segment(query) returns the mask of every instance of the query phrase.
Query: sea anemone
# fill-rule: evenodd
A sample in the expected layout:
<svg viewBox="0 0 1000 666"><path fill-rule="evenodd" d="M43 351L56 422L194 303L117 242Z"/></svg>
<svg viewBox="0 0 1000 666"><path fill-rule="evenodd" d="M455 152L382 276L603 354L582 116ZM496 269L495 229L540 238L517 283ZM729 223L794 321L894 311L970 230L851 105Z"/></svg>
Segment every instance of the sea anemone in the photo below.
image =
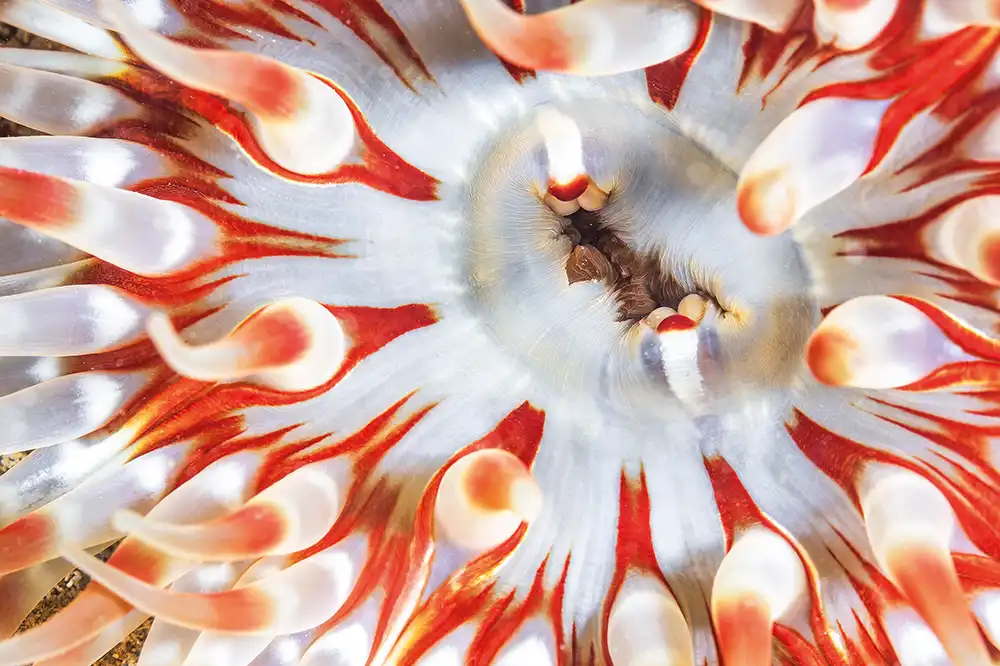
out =
<svg viewBox="0 0 1000 666"><path fill-rule="evenodd" d="M0 114L47 136L0 138L0 454L33 451L0 479L0 666L89 664L152 616L141 666L309 665L690 666L990 664L1000 639L1000 341L1000 93L1000 10L988 0L590 0L581 3L457 0L6 0L0 19L70 47L70 51L0 50ZM62 613L16 634L24 616L75 566L94 580Z"/></svg>

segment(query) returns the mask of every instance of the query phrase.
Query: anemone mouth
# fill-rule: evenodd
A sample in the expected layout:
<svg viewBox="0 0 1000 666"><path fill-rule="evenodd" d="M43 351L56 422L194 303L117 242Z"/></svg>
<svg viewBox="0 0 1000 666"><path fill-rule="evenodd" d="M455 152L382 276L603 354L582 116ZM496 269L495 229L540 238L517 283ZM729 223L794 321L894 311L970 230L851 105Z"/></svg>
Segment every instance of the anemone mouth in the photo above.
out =
<svg viewBox="0 0 1000 666"><path fill-rule="evenodd" d="M804 371L802 351L819 315L811 281L796 239L790 234L763 238L750 233L735 212L737 176L705 147L686 135L669 112L655 105L606 95L602 98L559 103L541 101L506 123L489 139L470 181L465 252L473 306L504 346L529 365L562 382L606 394L610 385L626 386L611 401L633 401L629 394L652 390L653 383L671 393L664 357L692 355L690 367L673 369L699 385L698 402L732 403L756 388L785 389ZM656 334L663 321L678 316L697 328L696 344ZM545 84L525 83L527 99L546 99Z"/></svg>

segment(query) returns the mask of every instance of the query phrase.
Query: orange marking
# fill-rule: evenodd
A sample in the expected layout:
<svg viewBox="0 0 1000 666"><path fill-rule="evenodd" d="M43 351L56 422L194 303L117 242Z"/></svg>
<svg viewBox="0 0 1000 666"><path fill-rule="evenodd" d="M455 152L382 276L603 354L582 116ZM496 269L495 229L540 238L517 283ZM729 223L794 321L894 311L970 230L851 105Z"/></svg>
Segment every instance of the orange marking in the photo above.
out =
<svg viewBox="0 0 1000 666"><path fill-rule="evenodd" d="M52 555L56 545L56 527L52 519L47 515L34 513L20 519L0 530L0 575L21 570L47 559Z"/></svg>
<svg viewBox="0 0 1000 666"><path fill-rule="evenodd" d="M854 11L863 8L869 4L871 0L823 0L827 7L836 11Z"/></svg>
<svg viewBox="0 0 1000 666"><path fill-rule="evenodd" d="M221 632L240 632L255 631L264 632L275 623L276 604L270 597L258 589L250 588L239 588L209 595L199 595L185 594L179 596L191 598L195 596L202 597L198 602L198 613L194 613L196 621L211 626L213 630Z"/></svg>
<svg viewBox="0 0 1000 666"><path fill-rule="evenodd" d="M723 663L727 666L770 666L772 647L772 621L767 603L755 596L746 595L719 602L718 607L713 609L717 636Z"/></svg>
<svg viewBox="0 0 1000 666"><path fill-rule="evenodd" d="M547 13L543 13L527 17L516 34L509 36L507 43L511 63L526 69L536 69L555 72L566 72L573 64L573 57L569 47L572 40L562 29L558 20Z"/></svg>
<svg viewBox="0 0 1000 666"><path fill-rule="evenodd" d="M249 365L260 367L271 367L288 365L302 357L308 350L312 341L312 336L301 320L292 312L285 308L274 308L260 311L251 316L232 332L232 340L246 347Z"/></svg>
<svg viewBox="0 0 1000 666"><path fill-rule="evenodd" d="M833 386L842 386L850 380L852 373L848 361L858 349L858 344L846 331L833 327L825 327L816 331L808 341L806 349L806 358L808 366L817 380L825 384Z"/></svg>
<svg viewBox="0 0 1000 666"><path fill-rule="evenodd" d="M986 237L980 246L979 253L980 264L984 274L992 282L996 284L1000 284L1000 234L994 233Z"/></svg>
<svg viewBox="0 0 1000 666"><path fill-rule="evenodd" d="M915 546L895 548L886 564L904 595L928 624L941 641L946 651L956 664L990 664L989 659L976 622L968 608L949 554Z"/></svg>
<svg viewBox="0 0 1000 666"><path fill-rule="evenodd" d="M236 538L229 542L220 543L220 548L224 553L233 555L230 559L242 559L242 557L255 557L270 550L284 538L288 530L288 524L283 514L276 506L265 503L247 506L232 514L206 526L235 534Z"/></svg>
<svg viewBox="0 0 1000 666"><path fill-rule="evenodd" d="M796 206L793 192L779 171L771 171L762 174L744 183L738 188L737 199L737 210L745 225L753 232L763 235L776 235L785 231L795 222L795 210Z"/></svg>
<svg viewBox="0 0 1000 666"><path fill-rule="evenodd" d="M469 466L463 480L463 486L471 502L486 510L499 511L510 509L512 505L510 494L512 482L519 478L530 476L522 461L512 455L487 455L480 457Z"/></svg>

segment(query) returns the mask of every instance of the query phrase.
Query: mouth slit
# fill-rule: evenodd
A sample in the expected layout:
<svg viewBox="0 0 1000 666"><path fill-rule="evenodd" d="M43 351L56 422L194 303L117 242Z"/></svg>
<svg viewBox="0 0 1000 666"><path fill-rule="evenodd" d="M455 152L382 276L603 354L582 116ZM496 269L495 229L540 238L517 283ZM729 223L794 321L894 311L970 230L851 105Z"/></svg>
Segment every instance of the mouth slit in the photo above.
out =
<svg viewBox="0 0 1000 666"><path fill-rule="evenodd" d="M565 218L564 234L572 243L572 249L566 261L565 268L569 283L596 281L603 283L616 300L618 307L618 321L636 323L654 311L664 307L677 310L682 300L691 294L696 294L711 302L722 314L726 313L713 294L702 288L691 289L681 283L663 267L657 254L636 252L610 227L602 222L600 211L591 212L581 209Z"/></svg>

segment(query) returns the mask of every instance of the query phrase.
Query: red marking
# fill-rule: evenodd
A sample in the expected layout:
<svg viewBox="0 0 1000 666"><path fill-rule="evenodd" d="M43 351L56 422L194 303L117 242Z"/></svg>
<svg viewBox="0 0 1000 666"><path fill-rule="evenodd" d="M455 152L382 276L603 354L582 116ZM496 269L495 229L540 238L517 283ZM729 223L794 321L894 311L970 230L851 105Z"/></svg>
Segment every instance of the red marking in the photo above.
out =
<svg viewBox="0 0 1000 666"><path fill-rule="evenodd" d="M620 590L629 574L637 574L651 576L662 582L669 590L670 586L658 565L652 541L650 499L644 470L640 475L638 482L629 478L622 472L620 482L618 530L615 557L615 571L602 609L602 624L605 634L609 625L611 612ZM606 640L602 641L605 663L611 664L612 660Z"/></svg>
<svg viewBox="0 0 1000 666"><path fill-rule="evenodd" d="M525 466L530 467L533 463L539 449L544 429L545 413L526 401L511 412L489 433L481 439L462 450L454 459L468 453L489 448L497 448L513 454L520 459Z"/></svg>
<svg viewBox="0 0 1000 666"><path fill-rule="evenodd" d="M229 560L247 559L261 556L269 552L288 535L289 525L282 512L274 504L263 503L247 506L227 516L207 524L203 527L209 531L208 539L217 540L220 552ZM216 538L224 534L226 538L221 541ZM217 535L211 534L216 531Z"/></svg>
<svg viewBox="0 0 1000 666"><path fill-rule="evenodd" d="M314 4L324 9L330 13L361 40L389 66L399 79L412 88L413 82L404 77L404 73L407 68L402 69L393 62L389 55L390 50L403 55L421 76L433 82L433 78L426 66L398 24L377 0L309 0ZM393 45L388 50L383 46L388 41Z"/></svg>
<svg viewBox="0 0 1000 666"><path fill-rule="evenodd" d="M967 326L935 305L921 299L909 296L895 295L893 297L918 309L926 316L954 343L967 353L987 361L1000 362L1000 342L990 338Z"/></svg>
<svg viewBox="0 0 1000 666"><path fill-rule="evenodd" d="M966 594L974 594L986 590L992 590L1000 588L1000 562L993 557L986 557L978 555L957 553L952 555L953 562Z"/></svg>
<svg viewBox="0 0 1000 666"><path fill-rule="evenodd" d="M863 570L870 584L863 582L830 550L830 553L841 565L843 571L862 603L871 621L871 628L859 618L856 610L852 612L864 646L874 646L874 652L868 651L873 658L869 661L863 661L857 666L867 666L872 663L891 665L898 664L891 643L880 619L887 609L901 605L905 603L899 592L877 567L865 560L853 545L838 532L837 534Z"/></svg>
<svg viewBox="0 0 1000 666"><path fill-rule="evenodd" d="M361 162L344 164L328 174L305 176L284 169L267 156L254 137L244 116L221 98L185 87L148 70L136 69L121 78L110 79L106 82L137 101L153 116L164 132L179 136L189 134L193 129L191 123L183 118L185 112L199 115L233 138L258 164L287 180L312 184L359 183L402 198L419 201L437 200L438 181L403 160L378 138L354 102L347 93L325 79L318 79L331 87L347 104L353 117L360 141L358 151Z"/></svg>
<svg viewBox="0 0 1000 666"><path fill-rule="evenodd" d="M800 634L792 628L776 623L773 627L773 636L778 644L777 656L788 666L828 666L819 650Z"/></svg>
<svg viewBox="0 0 1000 666"><path fill-rule="evenodd" d="M683 331L692 330L697 327L697 322L684 315L678 314L671 314L663 319L657 326L656 330L658 334L662 334L677 331Z"/></svg>
<svg viewBox="0 0 1000 666"><path fill-rule="evenodd" d="M515 638L517 630L532 617L545 611L545 593L543 583L544 574L547 564L547 559L537 571L533 585L524 601L520 604L506 606L503 612L495 613L490 616L491 623L482 622L467 653L486 665L492 663L505 645Z"/></svg>
<svg viewBox="0 0 1000 666"><path fill-rule="evenodd" d="M741 531L758 526L767 529L784 539L798 554L806 575L810 604L809 621L814 640L830 663L838 663L836 656L839 651L830 638L831 629L828 624L819 591L820 583L818 573L803 549L761 512L729 463L722 457L705 458L705 467L712 485L725 537L727 553ZM744 611L740 610L731 620L736 621ZM746 609L746 613L751 613L752 609Z"/></svg>
<svg viewBox="0 0 1000 666"><path fill-rule="evenodd" d="M934 429L920 428L905 422L878 414L880 419L923 437L936 444L954 452L977 465L982 473L992 476L1000 488L1000 475L991 462L991 439L1000 436L1000 427L970 424L948 419L883 399L870 398L875 402L923 419L934 425Z"/></svg>
<svg viewBox="0 0 1000 666"><path fill-rule="evenodd" d="M746 490L735 471L723 457L705 458L705 467L712 484L726 540L726 551L731 548L737 533L766 522L755 503Z"/></svg>
<svg viewBox="0 0 1000 666"><path fill-rule="evenodd" d="M869 100L892 100L884 117L866 173L878 166L907 124L921 112L939 105L941 101L949 96L950 91L968 86L988 68L999 43L995 31L985 28L969 28L941 38L925 42L915 48L919 53L882 76L863 81L836 83L816 89L804 98L801 105L827 97ZM887 60L894 61L892 51L882 56ZM882 62L877 58L871 62L876 68ZM898 45L893 48L908 50L905 46ZM919 27L919 20L914 20L914 26ZM896 16L908 13L902 10Z"/></svg>
<svg viewBox="0 0 1000 666"><path fill-rule="evenodd" d="M253 39L238 28L249 28L267 32L290 40L305 41L276 17L282 16L320 26L314 18L283 0L262 0L258 3L234 4L209 0L173 0L183 17L197 31L182 37L181 41L203 47L222 46L203 38L198 33L224 41L236 39L247 40ZM407 87L413 88L412 72L433 82L433 78L422 60L398 24L377 0L309 0L314 4L328 12L350 30L376 54ZM401 57L408 61L401 66L394 61Z"/></svg>
<svg viewBox="0 0 1000 666"><path fill-rule="evenodd" d="M248 450L266 450L280 442L287 433L293 430L297 426L290 426L279 430L256 437L230 438L233 428L222 428L222 434L226 439L211 441L202 440L190 456L175 485L176 487L191 479L213 463L237 452ZM136 442L136 447L144 451L153 450L175 441L181 441L192 438L195 433L205 434L203 424L198 424L187 431L176 432L175 419L168 419L164 424L146 434ZM239 426L241 435L245 427L240 416ZM202 405L200 401L191 406L196 407ZM212 415L217 417L217 409L212 411Z"/></svg>
<svg viewBox="0 0 1000 666"><path fill-rule="evenodd" d="M989 472L990 481L984 480L946 459L938 457L937 465L951 471L947 476L937 468L869 447L834 433L812 421L797 409L792 423L786 426L790 435L804 455L846 493L860 515L861 509L856 485L868 463L879 463L899 467L921 475L936 486L948 498L963 530L977 547L994 557L1000 557L1000 493L997 489L996 472ZM943 433L919 429L885 417L884 420L923 437L978 463L980 470L987 466L982 462L982 455L975 452L976 439L992 436L991 431L941 419L893 405L932 421L944 429Z"/></svg>
<svg viewBox="0 0 1000 666"><path fill-rule="evenodd" d="M700 13L698 29L691 45L687 50L671 59L659 64L648 67L645 69L648 93L652 101L663 106L669 110L673 110L678 101L681 90L694 65L707 42L712 23L712 14L703 8L699 8Z"/></svg>
<svg viewBox="0 0 1000 666"><path fill-rule="evenodd" d="M486 449L496 448L514 454L527 467L531 466L538 451L542 437L545 417L544 412L533 407L529 402L525 401L504 418L491 432L476 442L464 448L453 456L451 460L441 467L429 483L418 507L416 535L430 542L434 529L434 506L441 481L444 475L456 461L471 453Z"/></svg>
<svg viewBox="0 0 1000 666"><path fill-rule="evenodd" d="M851 240L853 249L838 251L838 256L881 257L917 261L935 269L933 277L952 287L954 294L945 294L948 298L996 313L996 286L984 283L963 270L941 262L932 256L927 240L930 227L954 207L972 198L988 194L1000 194L1000 182L990 183L982 181L917 217L868 228L847 230L838 234L833 238Z"/></svg>
<svg viewBox="0 0 1000 666"><path fill-rule="evenodd" d="M134 539L124 540L107 561L121 571L138 580L152 585L161 586L166 583L165 577L172 568L167 556L142 542Z"/></svg>
<svg viewBox="0 0 1000 666"><path fill-rule="evenodd" d="M578 175L568 183L560 183L550 180L548 184L548 193L560 201L569 202L573 201L585 193L591 182L588 176L584 175Z"/></svg>
<svg viewBox="0 0 1000 666"><path fill-rule="evenodd" d="M823 0L828 8L837 11L851 11L860 9L865 7L869 4L871 0Z"/></svg>
<svg viewBox="0 0 1000 666"><path fill-rule="evenodd" d="M418 565L421 581L425 581L433 558L434 512L437 493L444 475L456 461L472 452L488 448L498 448L514 454L528 467L532 464L540 444L544 423L544 413L525 402L509 414L486 436L463 449L437 471L427 486L417 507L409 557ZM421 616L427 614L432 617L443 608L459 602L450 595L479 590L487 578L481 570L475 579L480 587L445 584L435 591L419 613L410 618L409 625L418 627L417 638L412 640L418 647L407 647L404 652L405 666L413 663L422 653L458 626L453 615L450 621L441 623L436 633L424 638L426 622L433 621ZM533 609L538 600L533 598L534 590L515 614L516 622L506 618L497 623L510 626L502 632L498 628L488 640L503 637L495 649L500 648ZM521 541L526 530L523 524L508 541L474 561L497 567ZM491 660L485 657L492 648L481 644L474 653L487 663ZM437 595L448 596L452 601L434 603ZM465 575L474 564L470 564L459 576ZM467 617L458 617L459 625ZM535 586L540 585L540 574Z"/></svg>
<svg viewBox="0 0 1000 666"><path fill-rule="evenodd" d="M892 464L896 459L832 432L808 418L805 414L796 409L793 413L793 420L785 427L795 443L805 456L819 469L841 487L861 514L860 500L857 493L856 484L867 463L878 460Z"/></svg>
<svg viewBox="0 0 1000 666"><path fill-rule="evenodd" d="M18 571L47 560L55 556L58 539L57 527L49 516L38 513L32 513L0 529L0 575Z"/></svg>
<svg viewBox="0 0 1000 666"><path fill-rule="evenodd" d="M858 349L858 344L848 332L838 328L826 326L814 333L809 339L806 349L806 363L816 379L825 384L833 386L841 386L848 383L852 375L849 359L853 356Z"/></svg>
<svg viewBox="0 0 1000 666"><path fill-rule="evenodd" d="M287 11L282 3L248 3L235 4L208 0L172 0L186 21L199 32L210 37L227 41L236 39L249 41L253 38L236 28L254 28L292 40L301 41L299 37L267 10L266 5L270 4L280 12L317 25L315 20L298 10ZM200 36L184 39L189 42L194 41L205 42ZM214 44L199 43L198 46L214 46Z"/></svg>
<svg viewBox="0 0 1000 666"><path fill-rule="evenodd" d="M75 187L67 182L37 173L0 166L0 215L20 224L45 229L59 229L73 225L78 203L78 194Z"/></svg>
<svg viewBox="0 0 1000 666"><path fill-rule="evenodd" d="M217 422L222 416L250 406L279 406L312 399L328 391L365 358L404 333L436 323L436 314L429 306L418 304L387 309L362 307L328 307L338 319L351 343L339 372L326 383L312 390L293 394L268 389L250 384L240 383L216 386L191 380L181 380L174 392L155 396L143 406L139 416L150 421L162 419L163 415L170 414L155 430L147 433L136 444L144 452L199 431L207 423ZM252 444L245 442L226 445L239 450ZM228 450L217 446L213 454ZM196 394L199 400L187 404ZM274 433L264 437L274 437Z"/></svg>
<svg viewBox="0 0 1000 666"><path fill-rule="evenodd" d="M768 604L756 595L746 595L740 597L726 600L718 604L713 613L722 660L727 666L769 666L771 662L772 624Z"/></svg>
<svg viewBox="0 0 1000 666"><path fill-rule="evenodd" d="M308 352L313 343L313 334L296 314L286 308L266 308L256 312L236 328L231 335L231 339L245 348L248 364L257 367L279 367L295 362Z"/></svg>
<svg viewBox="0 0 1000 666"><path fill-rule="evenodd" d="M507 613L514 600L513 592L504 598L494 601L495 594L493 578L500 567L520 542L523 537L523 529L513 538L498 548L474 559L451 576L449 580L437 588L411 619L397 647L400 653L399 666L409 666L415 663L442 639L462 625L483 616L479 632L465 654L481 657L484 639L480 637L483 626L496 623Z"/></svg>
<svg viewBox="0 0 1000 666"><path fill-rule="evenodd" d="M803 11L792 23L788 30L779 33L775 33L756 24L750 24L748 37L743 46L744 62L736 88L737 92L742 91L754 73L761 80L766 79L784 58L785 73L771 91L781 85L790 74L814 57L822 61L829 57L832 50L819 45L812 28L813 22L813 11L810 3L805 3ZM794 51L786 58L786 52L794 46Z"/></svg>

